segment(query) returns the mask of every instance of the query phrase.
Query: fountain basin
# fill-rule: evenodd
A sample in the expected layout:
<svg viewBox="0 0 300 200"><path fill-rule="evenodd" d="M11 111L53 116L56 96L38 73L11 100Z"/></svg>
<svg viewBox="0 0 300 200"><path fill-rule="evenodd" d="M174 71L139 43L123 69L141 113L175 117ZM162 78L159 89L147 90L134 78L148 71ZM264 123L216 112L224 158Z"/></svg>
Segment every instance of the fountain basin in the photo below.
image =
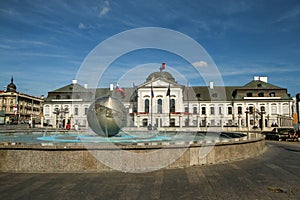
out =
<svg viewBox="0 0 300 200"><path fill-rule="evenodd" d="M171 137L160 137L151 139L147 138L134 139L130 141L123 142L119 141L107 142L73 142L73 136L71 142L60 142L41 140L34 140L31 143L22 141L6 141L0 140L0 171L5 172L98 172L112 170L116 168L108 166L118 166L117 170L139 172L155 170L162 168L156 164L154 159L164 161L169 156L174 155L180 151L183 152L173 161L167 162L166 169L172 168L185 167L196 165L213 164L243 159L256 156L262 153L265 149L264 137L259 134L252 134L251 137L221 138L217 138L210 140L179 140L175 140ZM104 161L111 163L103 163L99 157L103 158L102 155L111 155L113 159ZM37 133L25 134L29 137L37 138L42 136ZM137 158L125 157L129 155L144 155ZM156 153L154 158L150 159L146 156L152 153ZM115 155L123 155L119 157Z"/></svg>

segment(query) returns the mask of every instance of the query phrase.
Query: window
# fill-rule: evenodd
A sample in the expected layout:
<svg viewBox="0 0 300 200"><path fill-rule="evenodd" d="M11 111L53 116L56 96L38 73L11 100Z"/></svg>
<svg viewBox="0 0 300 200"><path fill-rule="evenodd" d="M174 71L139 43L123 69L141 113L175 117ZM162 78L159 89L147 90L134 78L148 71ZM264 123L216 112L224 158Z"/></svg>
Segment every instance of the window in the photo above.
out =
<svg viewBox="0 0 300 200"><path fill-rule="evenodd" d="M56 99L61 99L61 96L60 95L56 95Z"/></svg>
<svg viewBox="0 0 300 200"><path fill-rule="evenodd" d="M264 93L263 92L259 92L261 93L258 93L258 97L264 97Z"/></svg>
<svg viewBox="0 0 300 200"><path fill-rule="evenodd" d="M252 97L252 93L250 91L248 94L247 92L247 97Z"/></svg>
<svg viewBox="0 0 300 200"><path fill-rule="evenodd" d="M250 106L249 109L249 113L252 114L253 114L254 111L253 106Z"/></svg>
<svg viewBox="0 0 300 200"><path fill-rule="evenodd" d="M74 115L78 115L79 114L78 109L78 107L75 107L74 111Z"/></svg>
<svg viewBox="0 0 300 200"><path fill-rule="evenodd" d="M219 107L219 114L222 115L223 113L223 111L222 107Z"/></svg>
<svg viewBox="0 0 300 200"><path fill-rule="evenodd" d="M199 93L197 93L196 96L198 100L201 99L201 94Z"/></svg>
<svg viewBox="0 0 300 200"><path fill-rule="evenodd" d="M143 127L147 127L148 125L148 119L144 119L142 120L143 126Z"/></svg>
<svg viewBox="0 0 300 200"><path fill-rule="evenodd" d="M87 115L88 109L86 106L84 109L84 115Z"/></svg>
<svg viewBox="0 0 300 200"><path fill-rule="evenodd" d="M277 113L277 108L276 104L271 104L271 115L276 115Z"/></svg>
<svg viewBox="0 0 300 200"><path fill-rule="evenodd" d="M265 107L263 106L262 105L260 109L262 113L263 112L265 111Z"/></svg>
<svg viewBox="0 0 300 200"><path fill-rule="evenodd" d="M201 114L204 115L206 114L206 107L201 107Z"/></svg>
<svg viewBox="0 0 300 200"><path fill-rule="evenodd" d="M189 111L188 107L185 107L185 111L183 112L188 113Z"/></svg>
<svg viewBox="0 0 300 200"><path fill-rule="evenodd" d="M175 112L176 108L175 110L175 99L171 99L170 104L170 112Z"/></svg>
<svg viewBox="0 0 300 200"><path fill-rule="evenodd" d="M145 103L145 108L144 112L149 113L149 99L146 99L144 103Z"/></svg>
<svg viewBox="0 0 300 200"><path fill-rule="evenodd" d="M272 92L270 93L269 94L270 97L275 97L275 92Z"/></svg>
<svg viewBox="0 0 300 200"><path fill-rule="evenodd" d="M217 93L213 93L212 96L214 98L216 98L218 96Z"/></svg>
<svg viewBox="0 0 300 200"><path fill-rule="evenodd" d="M193 114L197 114L197 107L193 107Z"/></svg>
<svg viewBox="0 0 300 200"><path fill-rule="evenodd" d="M242 114L242 107L240 105L238 108L238 114Z"/></svg>
<svg viewBox="0 0 300 200"><path fill-rule="evenodd" d="M47 104L45 107L45 116L49 116L50 110L50 108Z"/></svg>
<svg viewBox="0 0 300 200"><path fill-rule="evenodd" d="M289 113L289 108L288 104L283 104L283 115L288 115Z"/></svg>
<svg viewBox="0 0 300 200"><path fill-rule="evenodd" d="M210 114L213 115L215 114L215 111L214 107L210 107Z"/></svg>
<svg viewBox="0 0 300 200"><path fill-rule="evenodd" d="M232 107L228 107L228 114L232 114Z"/></svg>
<svg viewBox="0 0 300 200"><path fill-rule="evenodd" d="M158 99L157 104L157 111L158 113L162 113L162 99Z"/></svg>

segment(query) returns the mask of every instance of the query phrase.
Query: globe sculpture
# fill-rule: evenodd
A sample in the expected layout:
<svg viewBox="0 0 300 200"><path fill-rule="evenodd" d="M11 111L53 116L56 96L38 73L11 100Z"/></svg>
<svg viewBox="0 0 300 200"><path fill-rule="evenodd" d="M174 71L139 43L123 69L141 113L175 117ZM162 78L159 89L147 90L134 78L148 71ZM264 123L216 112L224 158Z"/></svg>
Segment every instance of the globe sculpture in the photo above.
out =
<svg viewBox="0 0 300 200"><path fill-rule="evenodd" d="M124 105L116 98L110 96L107 96L96 99L95 102L90 105L87 115L88 123L91 129L97 134L101 136L108 137L114 136L114 135L118 134L122 127L123 128L126 124L126 111Z"/></svg>

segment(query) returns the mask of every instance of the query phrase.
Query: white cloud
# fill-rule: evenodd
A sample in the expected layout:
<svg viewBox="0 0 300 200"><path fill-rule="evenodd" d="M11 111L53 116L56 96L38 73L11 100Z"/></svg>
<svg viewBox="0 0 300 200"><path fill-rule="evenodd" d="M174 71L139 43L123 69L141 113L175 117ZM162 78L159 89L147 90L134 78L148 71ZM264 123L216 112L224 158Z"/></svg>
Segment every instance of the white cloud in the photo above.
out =
<svg viewBox="0 0 300 200"><path fill-rule="evenodd" d="M296 19L300 14L300 10L299 7L295 7L297 8L290 10L287 12L286 12L279 16L279 17L276 21L276 22L280 22L288 20Z"/></svg>
<svg viewBox="0 0 300 200"><path fill-rule="evenodd" d="M204 61L196 61L198 62L194 62L192 65L195 67L207 67L208 65L208 63Z"/></svg>
<svg viewBox="0 0 300 200"><path fill-rule="evenodd" d="M81 22L80 22L78 26L79 29L86 29L87 28L86 25Z"/></svg>
<svg viewBox="0 0 300 200"><path fill-rule="evenodd" d="M100 17L106 15L110 10L110 6L109 1L104 1L104 4L100 11L99 15Z"/></svg>

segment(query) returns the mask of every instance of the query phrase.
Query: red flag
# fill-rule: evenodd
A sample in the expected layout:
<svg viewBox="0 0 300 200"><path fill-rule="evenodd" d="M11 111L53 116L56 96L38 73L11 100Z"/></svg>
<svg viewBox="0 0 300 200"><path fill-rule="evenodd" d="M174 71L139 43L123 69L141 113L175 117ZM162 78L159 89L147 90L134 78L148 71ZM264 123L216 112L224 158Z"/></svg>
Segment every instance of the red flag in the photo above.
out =
<svg viewBox="0 0 300 200"><path fill-rule="evenodd" d="M117 92L121 92L121 94L124 98L126 95L126 91L119 87L119 85L117 82L116 86L116 90Z"/></svg>

